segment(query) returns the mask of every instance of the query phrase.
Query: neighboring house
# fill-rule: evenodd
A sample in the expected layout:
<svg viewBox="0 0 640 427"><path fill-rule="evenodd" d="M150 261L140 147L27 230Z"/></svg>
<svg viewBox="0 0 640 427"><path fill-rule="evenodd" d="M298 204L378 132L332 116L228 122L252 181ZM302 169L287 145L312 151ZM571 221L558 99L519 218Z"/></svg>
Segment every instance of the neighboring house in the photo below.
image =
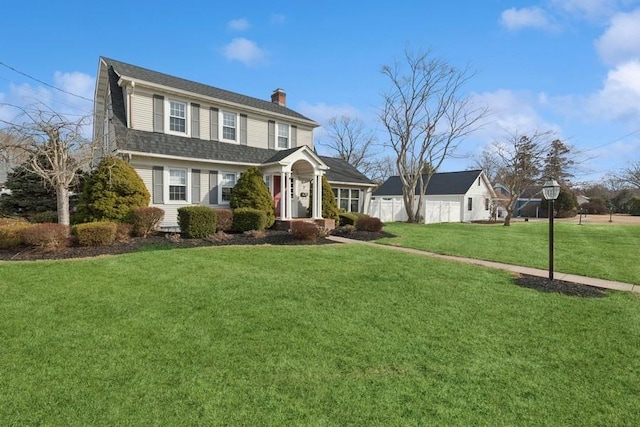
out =
<svg viewBox="0 0 640 427"><path fill-rule="evenodd" d="M514 217L523 217L534 218L545 217L547 216L546 212L541 212L540 206L542 199L542 186L527 186L522 192L516 202L514 210Z"/></svg>
<svg viewBox="0 0 640 427"><path fill-rule="evenodd" d="M326 176L336 192L347 195L346 208L363 211L374 184L344 161L317 155L313 145L313 130L319 126L316 122L288 108L284 90L276 89L271 96L271 101L258 99L102 57L99 64L95 93L94 139L99 142L98 157L113 154L126 158L142 178L152 196L151 205L162 208L165 212L162 228L177 227L177 209L183 206L198 204L219 208L229 207L230 195L241 173L251 166L258 166L274 199L277 219L284 221L306 216L309 210L314 221L322 219L322 175Z"/></svg>
<svg viewBox="0 0 640 427"><path fill-rule="evenodd" d="M437 173L432 176L422 199L423 203L420 209L421 222L428 223L451 222L465 222L489 220L491 216L491 202L496 196L490 183L482 170L465 171L442 173ZM407 217L402 194L402 184L399 176L392 176L373 192L369 213L385 221L406 221ZM416 188L416 204L419 196L419 188Z"/></svg>

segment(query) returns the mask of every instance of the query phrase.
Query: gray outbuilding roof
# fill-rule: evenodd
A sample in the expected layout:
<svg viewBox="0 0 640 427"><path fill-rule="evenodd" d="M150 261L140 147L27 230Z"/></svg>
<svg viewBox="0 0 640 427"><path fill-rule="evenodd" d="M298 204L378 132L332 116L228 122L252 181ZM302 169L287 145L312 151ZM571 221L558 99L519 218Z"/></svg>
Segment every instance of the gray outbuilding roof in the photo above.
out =
<svg viewBox="0 0 640 427"><path fill-rule="evenodd" d="M182 90L209 97L237 104L260 109L271 112L315 123L310 119L301 114L286 107L273 102L252 97L211 86L177 77L151 70L104 57L101 58L109 68L113 68L116 73L119 77L127 77Z"/></svg>
<svg viewBox="0 0 640 427"><path fill-rule="evenodd" d="M474 183L482 172L482 170L470 170L466 171L439 173L433 174L424 195L464 195ZM403 193L401 180L399 176L392 176L373 192L373 196L401 196ZM415 194L419 196L419 186L416 186L416 190ZM426 179L426 175L423 175L423 179Z"/></svg>

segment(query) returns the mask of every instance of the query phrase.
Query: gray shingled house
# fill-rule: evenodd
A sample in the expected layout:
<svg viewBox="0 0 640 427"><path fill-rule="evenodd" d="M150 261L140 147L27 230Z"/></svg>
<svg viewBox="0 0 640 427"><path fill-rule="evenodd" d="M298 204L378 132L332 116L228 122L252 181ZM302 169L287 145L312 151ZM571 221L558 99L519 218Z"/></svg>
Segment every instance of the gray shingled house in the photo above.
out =
<svg viewBox="0 0 640 427"><path fill-rule="evenodd" d="M284 222L307 216L309 210L313 220L322 220L321 178L326 174L341 207L349 211L365 212L368 207L374 183L343 160L318 155L314 150L313 131L319 124L286 106L286 93L281 89L274 90L269 101L258 99L106 58L100 57L95 93L94 124L94 139L101 142L97 157L114 154L127 159L144 181L152 196L151 205L164 209L165 217L162 226L169 229L177 226L177 209L183 206L197 204L219 208L228 207L230 195L240 174L249 167L258 166L274 199L277 218Z"/></svg>
<svg viewBox="0 0 640 427"><path fill-rule="evenodd" d="M491 184L482 170L470 170L454 172L437 173L432 176L423 196L420 208L420 216L423 223L458 222L465 222L489 220L491 215L491 202L496 196ZM369 213L378 217L383 221L406 221L408 217L404 205L402 184L399 176L392 176L373 192ZM419 194L419 188L415 189L416 204Z"/></svg>

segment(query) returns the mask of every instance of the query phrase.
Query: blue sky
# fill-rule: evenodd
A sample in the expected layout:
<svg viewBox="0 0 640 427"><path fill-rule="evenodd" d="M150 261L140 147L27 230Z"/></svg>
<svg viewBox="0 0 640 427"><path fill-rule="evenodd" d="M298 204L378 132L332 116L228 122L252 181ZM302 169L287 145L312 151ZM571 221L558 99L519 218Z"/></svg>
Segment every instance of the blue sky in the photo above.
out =
<svg viewBox="0 0 640 427"><path fill-rule="evenodd" d="M386 137L377 118L383 92L389 87L379 68L402 56L405 49L428 50L457 67L471 66L477 73L466 88L471 96L492 110L483 129L464 141L456 158L444 163L442 171L465 169L473 162L465 156L480 152L486 144L511 132L552 131L578 149L581 163L576 181L596 180L608 172L614 172L640 157L640 0L475 0L370 2L344 1L303 2L299 1L192 2L140 1L89 2L72 0L55 2L26 0L5 4L0 18L1 62L46 84L42 84L0 64L0 119L12 120L17 112L6 104L27 105L39 101L67 114L90 113L93 103L79 97L92 98L99 55L264 99L277 87L286 89L288 106L321 123L333 115L348 114L359 118L379 134L380 144ZM74 97L50 86L81 96ZM322 129L315 139L322 141Z"/></svg>

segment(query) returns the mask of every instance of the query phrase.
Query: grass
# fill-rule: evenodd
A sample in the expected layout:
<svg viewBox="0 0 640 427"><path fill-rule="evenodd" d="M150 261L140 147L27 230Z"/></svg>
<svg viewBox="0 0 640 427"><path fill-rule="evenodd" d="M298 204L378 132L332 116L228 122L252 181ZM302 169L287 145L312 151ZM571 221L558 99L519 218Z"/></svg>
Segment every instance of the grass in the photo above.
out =
<svg viewBox="0 0 640 427"><path fill-rule="evenodd" d="M400 237L380 239L379 243L409 247L444 254L475 258L544 269L548 269L548 222L517 222L508 227L498 224L486 225L457 223L424 225L401 223L389 223L383 229ZM640 234L640 226L628 225L588 224L580 225L564 222L555 222L554 227L554 269L559 272L569 273L636 284L640 284L640 264L639 260Z"/></svg>
<svg viewBox="0 0 640 427"><path fill-rule="evenodd" d="M313 247L234 247L145 252L90 260L0 263L0 425L577 425L637 425L640 421L640 345L640 298L619 292L600 299L581 299L516 287L507 273L386 251L375 247L329 245Z"/></svg>

